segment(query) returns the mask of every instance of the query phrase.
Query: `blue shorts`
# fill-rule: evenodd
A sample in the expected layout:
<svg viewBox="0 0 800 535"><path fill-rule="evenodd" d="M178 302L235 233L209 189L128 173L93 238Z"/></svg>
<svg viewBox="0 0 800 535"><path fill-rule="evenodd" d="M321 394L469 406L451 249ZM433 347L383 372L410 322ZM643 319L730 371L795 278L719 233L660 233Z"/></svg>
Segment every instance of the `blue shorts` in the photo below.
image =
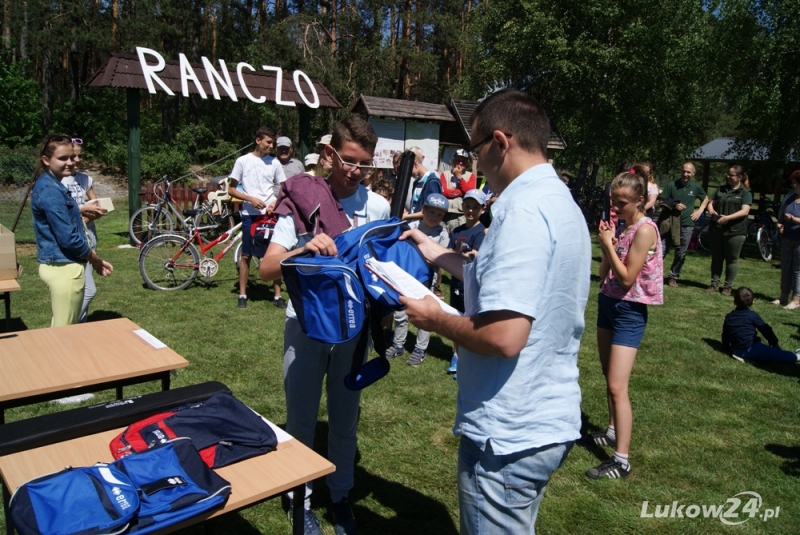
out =
<svg viewBox="0 0 800 535"><path fill-rule="evenodd" d="M612 345L638 348L644 335L648 316L646 304L614 299L600 292L598 299L598 305L597 328L604 329L612 331Z"/></svg>
<svg viewBox="0 0 800 535"><path fill-rule="evenodd" d="M260 259L263 257L266 251L269 241L255 240L251 232L251 228L253 224L253 216L243 214L242 219L242 256L253 257Z"/></svg>

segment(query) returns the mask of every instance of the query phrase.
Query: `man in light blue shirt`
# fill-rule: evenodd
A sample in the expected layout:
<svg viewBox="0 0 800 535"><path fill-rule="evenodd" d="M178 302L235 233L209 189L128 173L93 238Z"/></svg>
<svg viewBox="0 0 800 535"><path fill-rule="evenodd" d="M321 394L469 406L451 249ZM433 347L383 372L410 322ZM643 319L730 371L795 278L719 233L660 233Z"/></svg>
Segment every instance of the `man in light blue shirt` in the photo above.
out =
<svg viewBox="0 0 800 535"><path fill-rule="evenodd" d="M462 256L437 245L415 230L406 234L418 244L426 259L465 281L465 315L454 316L444 313L432 299L414 300L402 298L411 322L423 329L439 333L459 344L458 403L454 434L460 437L458 476L461 534L533 533L538 508L552 473L561 465L581 431L577 359L590 283L591 246L586 224L569 191L546 159L550 121L537 101L520 91L506 90L491 95L477 107L471 118L472 148L493 192L500 194L492 209L493 221L475 261L466 265Z"/></svg>

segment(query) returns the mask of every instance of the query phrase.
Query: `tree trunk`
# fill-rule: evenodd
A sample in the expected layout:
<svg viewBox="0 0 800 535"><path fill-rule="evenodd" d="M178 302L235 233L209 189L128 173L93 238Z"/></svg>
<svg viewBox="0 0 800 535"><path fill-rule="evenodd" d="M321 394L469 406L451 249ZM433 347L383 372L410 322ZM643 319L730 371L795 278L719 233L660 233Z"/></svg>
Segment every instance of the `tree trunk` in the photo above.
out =
<svg viewBox="0 0 800 535"><path fill-rule="evenodd" d="M257 21L258 25L258 32L261 33L266 26L267 14L267 0L262 0L259 2L258 9Z"/></svg>
<svg viewBox="0 0 800 535"><path fill-rule="evenodd" d="M43 54L42 72L43 92L42 125L42 129L43 135L47 135L51 131L53 120L53 102L54 96L52 74L51 76L52 52L49 48L45 48Z"/></svg>
<svg viewBox="0 0 800 535"><path fill-rule="evenodd" d="M112 0L111 34L111 52L119 50L119 32L118 21L120 14L120 5L119 0Z"/></svg>
<svg viewBox="0 0 800 535"><path fill-rule="evenodd" d="M74 117L77 113L77 107L80 96L80 63L77 43L74 39L70 45L69 58L69 68L71 87L71 93L70 97L71 103L71 115Z"/></svg>
<svg viewBox="0 0 800 535"><path fill-rule="evenodd" d="M22 4L23 8L23 24L20 36L20 59L23 63L22 75L25 76L25 69L24 62L28 60L27 47L29 26L28 5L27 0L24 0Z"/></svg>
<svg viewBox="0 0 800 535"><path fill-rule="evenodd" d="M401 52L401 60L398 78L400 82L398 88L398 98L403 99L408 99L410 94L410 87L411 83L409 70L411 42L411 22L412 0L406 0L402 20L402 37L404 45Z"/></svg>
<svg viewBox="0 0 800 535"><path fill-rule="evenodd" d="M336 0L331 0L331 9L330 13L331 19L331 29L330 34L331 38L330 49L331 54L335 54L337 47L337 14L338 6Z"/></svg>
<svg viewBox="0 0 800 535"><path fill-rule="evenodd" d="M4 0L3 7L3 26L2 30L3 38L3 47L6 51L10 50L11 46L11 30L10 26L11 8L10 0Z"/></svg>

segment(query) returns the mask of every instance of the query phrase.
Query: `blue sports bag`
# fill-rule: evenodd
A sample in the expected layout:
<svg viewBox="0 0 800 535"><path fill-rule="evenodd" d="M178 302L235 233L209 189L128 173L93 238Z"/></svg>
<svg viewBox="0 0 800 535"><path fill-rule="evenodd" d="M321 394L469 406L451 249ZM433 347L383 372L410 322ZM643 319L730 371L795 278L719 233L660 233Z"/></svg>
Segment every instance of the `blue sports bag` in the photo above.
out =
<svg viewBox="0 0 800 535"><path fill-rule="evenodd" d="M16 490L10 500L10 519L20 535L69 535L77 533L91 533L104 534L121 533L127 530L139 507L139 500L136 488L128 477L112 465L100 464L90 467L68 468L60 472L43 476L27 482Z"/></svg>
<svg viewBox="0 0 800 535"><path fill-rule="evenodd" d="M35 479L19 487L10 500L10 517L20 535L83 535L129 533L145 534L157 531L223 505L230 493L230 484L206 466L189 438L180 438L142 453L130 455L113 463L67 470Z"/></svg>
<svg viewBox="0 0 800 535"><path fill-rule="evenodd" d="M366 262L370 257L383 262L392 261L416 279L427 286L430 282L430 269L414 242L406 240L400 241L399 238L402 233L409 229L408 224L396 218L373 222L348 231L335 238L339 258L346 264L357 271L371 299L371 303L378 315L384 316L395 310L400 310L404 308L399 300L399 294L382 280L366 268Z"/></svg>
<svg viewBox="0 0 800 535"><path fill-rule="evenodd" d="M361 332L365 319L365 295L356 271L336 257L303 253L286 259L281 262L281 269L291 301L302 329L310 338L321 342L335 344L349 341Z"/></svg>

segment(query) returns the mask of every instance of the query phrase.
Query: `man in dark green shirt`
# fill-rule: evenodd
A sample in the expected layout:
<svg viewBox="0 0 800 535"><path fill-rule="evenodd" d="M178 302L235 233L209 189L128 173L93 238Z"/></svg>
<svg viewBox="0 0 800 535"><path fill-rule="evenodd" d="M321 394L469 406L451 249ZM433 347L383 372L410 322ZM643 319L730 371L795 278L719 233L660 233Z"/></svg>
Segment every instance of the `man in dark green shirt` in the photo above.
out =
<svg viewBox="0 0 800 535"><path fill-rule="evenodd" d="M702 208L695 209L696 200L702 201L706 198L706 194L701 185L691 179L695 176L695 167L690 161L682 166L681 178L666 185L662 193L662 198L666 201L673 198L678 202L673 209L681 211L681 222L680 245L674 255L668 278L668 286L677 287L680 274L683 265L695 222L701 216ZM662 250L665 257L672 242L665 234L662 238Z"/></svg>

